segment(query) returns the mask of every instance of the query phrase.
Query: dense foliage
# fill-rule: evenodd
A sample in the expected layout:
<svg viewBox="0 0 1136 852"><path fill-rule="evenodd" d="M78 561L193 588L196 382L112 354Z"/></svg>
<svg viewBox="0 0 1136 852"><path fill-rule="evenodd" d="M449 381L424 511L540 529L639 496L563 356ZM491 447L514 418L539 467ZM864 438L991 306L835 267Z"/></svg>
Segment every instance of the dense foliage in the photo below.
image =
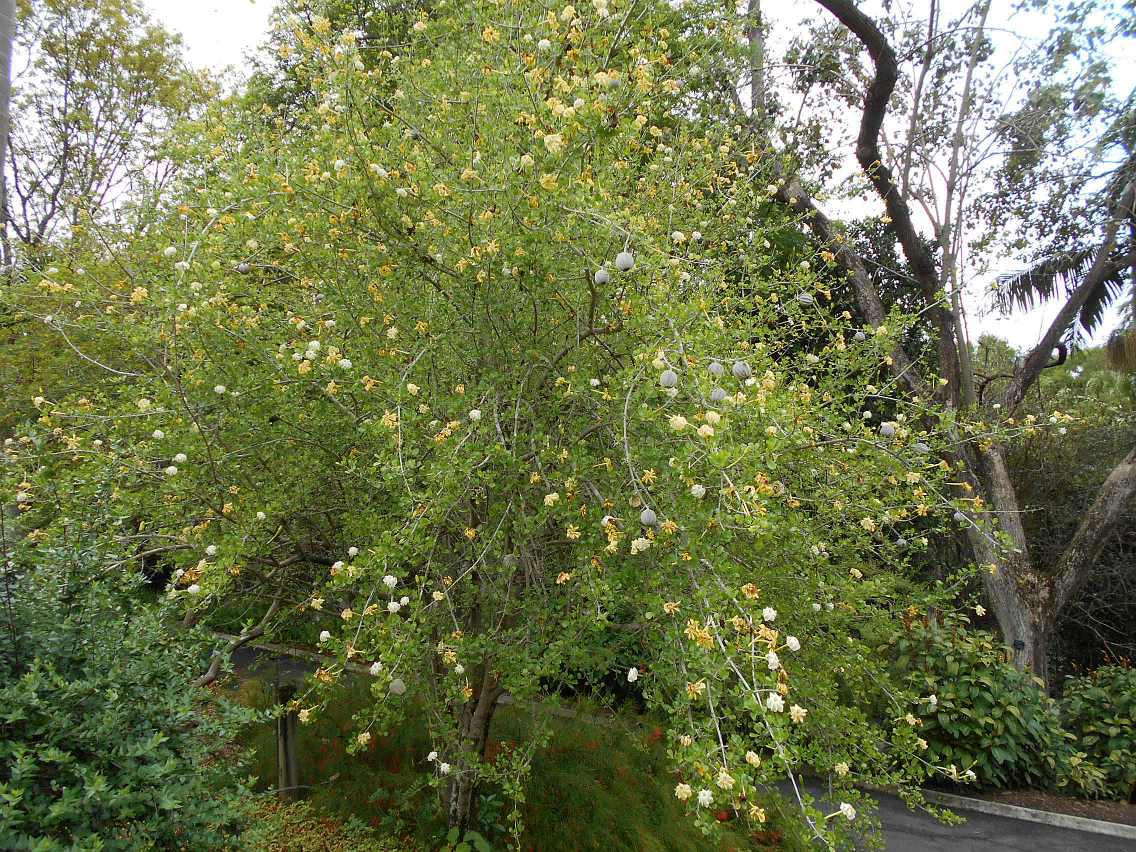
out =
<svg viewBox="0 0 1136 852"><path fill-rule="evenodd" d="M1117 666L1101 667L1087 676L1066 679L1060 705L1063 724L1073 736L1076 747L1086 753L1090 761L1105 773L1105 794L1115 798L1131 798L1136 787L1136 669Z"/></svg>
<svg viewBox="0 0 1136 852"><path fill-rule="evenodd" d="M0 847L12 850L177 848L186 844L201 849L234 835L235 797L240 789L237 754L216 759L247 714L216 702L191 684L201 665L202 640L180 635L163 619L163 612L139 601L131 584L108 578L102 571L81 569L90 554L59 546L16 552L4 575L4 650L0 668Z"/></svg>
<svg viewBox="0 0 1136 852"><path fill-rule="evenodd" d="M120 278L90 286L75 257L33 281L48 326L117 341L119 378L96 395L38 400L40 420L5 450L24 534L51 542L79 512L92 513L91 535L165 559L175 571L170 597L196 621L242 600L270 627L315 611L338 617L320 641L339 661L317 671L316 685L336 682L345 661L363 661L372 671L374 703L356 719L356 747L399 724L410 701L426 706L434 759L422 762L454 825L467 826L477 783L490 779L514 796L532 763L529 747L493 765L483 755L496 698L545 696L561 683L622 678L669 720L665 738L681 780L674 792L708 830L719 807L761 824L754 790L810 767L832 773L846 802L857 801L852 780L902 784L938 771L909 720L920 696L884 689L886 666L862 636L883 634L918 595L904 568L949 500L942 493L929 400L901 396L875 377L913 320L897 313L877 327L858 327L836 309L816 272L833 261L825 251L786 267L769 264L762 231L786 226L765 216L771 161L723 124L691 121L683 75L710 57L737 52L736 31L701 8L598 2L588 10L485 2L423 14L397 49L336 33L320 15L289 19L280 38L303 59L290 68L314 95L277 113L254 97L223 104L186 136L185 177L159 222L116 248ZM809 831L827 839L856 815L851 805L827 815L801 797ZM623 630L640 636L647 653L610 653L609 637ZM319 712L319 690L298 699L302 720Z"/></svg>

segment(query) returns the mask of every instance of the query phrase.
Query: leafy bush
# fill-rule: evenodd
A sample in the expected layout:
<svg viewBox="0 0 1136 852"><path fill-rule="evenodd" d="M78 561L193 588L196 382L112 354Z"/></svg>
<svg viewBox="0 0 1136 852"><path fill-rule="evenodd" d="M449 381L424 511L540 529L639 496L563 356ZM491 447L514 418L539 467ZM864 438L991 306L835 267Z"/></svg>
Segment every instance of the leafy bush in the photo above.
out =
<svg viewBox="0 0 1136 852"><path fill-rule="evenodd" d="M999 642L990 633L968 630L962 621L947 620L944 624L929 619L913 621L894 643L896 666L907 675L910 687L924 695L913 715L922 738L927 742L927 756L934 764L957 768L949 777L958 782L969 769L981 787L1050 787L1069 775L1069 762L1074 757L1062 728L1055 703L1044 694L1030 675L1016 670L1005 658Z"/></svg>
<svg viewBox="0 0 1136 852"><path fill-rule="evenodd" d="M0 664L0 849L66 849L209 848L235 834L233 795L238 791L232 754L215 759L231 738L238 711L207 700L209 693L192 685L201 668L200 644L165 624L159 609L134 599L132 586L90 575L81 576L62 558L57 565L22 567L15 561L8 567L4 649Z"/></svg>
<svg viewBox="0 0 1136 852"><path fill-rule="evenodd" d="M1124 799L1130 795L1136 782L1136 669L1108 665L1086 676L1066 679L1060 706L1063 723L1075 739L1076 747L1087 753L1089 761L1103 771L1105 778L1105 795Z"/></svg>

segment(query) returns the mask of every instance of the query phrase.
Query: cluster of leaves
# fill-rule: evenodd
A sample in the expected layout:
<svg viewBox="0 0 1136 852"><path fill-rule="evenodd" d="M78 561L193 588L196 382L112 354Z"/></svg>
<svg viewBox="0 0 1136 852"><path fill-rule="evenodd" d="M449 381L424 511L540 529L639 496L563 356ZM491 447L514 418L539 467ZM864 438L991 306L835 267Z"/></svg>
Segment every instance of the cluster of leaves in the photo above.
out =
<svg viewBox="0 0 1136 852"><path fill-rule="evenodd" d="M57 545L12 553L5 574L5 648L0 664L0 845L6 849L123 848L204 848L236 835L239 755L217 756L250 713L219 703L193 685L204 647L201 638L174 633L161 611L138 600L133 581L121 581L89 567L96 563L84 549Z"/></svg>
<svg viewBox="0 0 1136 852"><path fill-rule="evenodd" d="M1101 774L1083 753L1077 753L1062 725L1058 705L1041 690L1030 675L1014 668L997 638L986 632L969 630L964 616L942 618L913 618L904 631L894 638L891 649L898 669L905 673L912 687L927 693L912 721L918 729L933 760L948 767L947 777L955 783L970 781L987 788L1048 788L1069 787L1084 795L1100 792Z"/></svg>
<svg viewBox="0 0 1136 852"><path fill-rule="evenodd" d="M1129 667L1110 666L1101 668L1085 676L1068 678L1065 682L1060 705L1063 725L1073 735L1076 748L1084 752L1091 763L1104 772L1105 780L1104 795L1116 798L1130 798L1136 782L1136 669Z"/></svg>

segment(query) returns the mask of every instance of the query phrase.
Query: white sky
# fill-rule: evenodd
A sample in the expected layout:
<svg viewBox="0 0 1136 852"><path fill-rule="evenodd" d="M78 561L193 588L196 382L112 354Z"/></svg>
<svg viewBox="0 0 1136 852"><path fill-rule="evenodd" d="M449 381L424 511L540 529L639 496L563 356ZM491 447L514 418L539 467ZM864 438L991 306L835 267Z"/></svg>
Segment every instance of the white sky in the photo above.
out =
<svg viewBox="0 0 1136 852"><path fill-rule="evenodd" d="M256 50L266 35L269 16L274 6L274 0L142 0L155 19L171 30L182 34L190 63L197 68L210 68L219 71L227 66L242 71L246 53ZM968 327L974 341L983 333L996 334L1020 348L1030 347L1039 339L1060 307L1056 303L1042 306L1030 312L1018 312L1008 318L988 311L981 296L968 300ZM1120 322L1120 307L1114 303L1100 331L1094 337L1094 342L1102 342ZM848 138L850 150L854 139Z"/></svg>

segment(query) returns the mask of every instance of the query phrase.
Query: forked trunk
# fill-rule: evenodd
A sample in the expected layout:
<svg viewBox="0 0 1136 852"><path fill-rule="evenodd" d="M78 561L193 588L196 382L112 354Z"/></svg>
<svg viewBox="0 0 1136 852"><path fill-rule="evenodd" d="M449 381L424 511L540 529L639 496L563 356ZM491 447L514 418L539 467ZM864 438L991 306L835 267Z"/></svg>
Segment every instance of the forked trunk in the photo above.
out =
<svg viewBox="0 0 1136 852"><path fill-rule="evenodd" d="M494 677L487 671L482 678L481 688L459 708L457 723L461 738L462 750L451 763L451 776L443 795L443 805L446 811L448 828L458 828L461 833L469 828L474 814L474 807L480 769L479 764L483 760L491 722L498 698L503 693Z"/></svg>

